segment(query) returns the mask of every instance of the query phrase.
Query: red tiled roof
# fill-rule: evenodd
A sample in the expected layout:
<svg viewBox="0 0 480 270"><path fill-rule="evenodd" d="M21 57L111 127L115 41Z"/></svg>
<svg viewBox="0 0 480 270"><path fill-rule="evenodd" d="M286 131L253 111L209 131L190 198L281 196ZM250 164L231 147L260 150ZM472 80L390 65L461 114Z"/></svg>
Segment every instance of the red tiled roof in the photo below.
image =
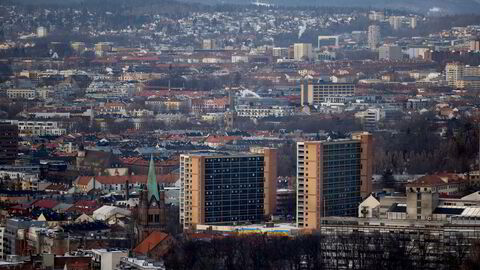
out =
<svg viewBox="0 0 480 270"><path fill-rule="evenodd" d="M92 176L80 176L77 180L76 184L79 185L88 185L89 182L92 178Z"/></svg>
<svg viewBox="0 0 480 270"><path fill-rule="evenodd" d="M222 136L210 135L205 141L205 142L210 143L224 143L238 139L242 139L241 138L240 136Z"/></svg>
<svg viewBox="0 0 480 270"><path fill-rule="evenodd" d="M83 208L74 206L70 208L69 207L68 212L72 212L85 214L90 216L93 215L93 214L96 209L97 208Z"/></svg>
<svg viewBox="0 0 480 270"><path fill-rule="evenodd" d="M126 184L127 180L128 180L130 184L147 184L148 175L133 175L131 176L89 176L85 178L80 177L77 183L79 185L87 185L91 178L96 178L94 179L104 185L119 184ZM174 183L178 178L178 174L172 173L171 174L157 175L157 183Z"/></svg>
<svg viewBox="0 0 480 270"><path fill-rule="evenodd" d="M94 200L78 200L74 205L75 207L86 208L94 208L98 206L96 201Z"/></svg>
<svg viewBox="0 0 480 270"><path fill-rule="evenodd" d="M149 161L139 157L133 157L129 158L120 158L120 162L125 165L133 165L144 166L148 166L149 162ZM156 160L155 165L156 167L169 166L175 166L179 164L179 160L177 159L173 160L157 161Z"/></svg>
<svg viewBox="0 0 480 270"><path fill-rule="evenodd" d="M67 185L63 184L52 184L48 186L44 189L47 191L68 191L69 187Z"/></svg>
<svg viewBox="0 0 480 270"><path fill-rule="evenodd" d="M133 251L136 253L146 254L150 251L156 248L159 244L167 239L168 239L169 235L165 233L158 231L154 231L145 238Z"/></svg>
<svg viewBox="0 0 480 270"><path fill-rule="evenodd" d="M407 186L412 187L429 187L446 185L450 183L457 183L462 182L465 180L464 179L455 174L441 173L442 174L432 175L428 175L421 177L416 180L412 182L407 184Z"/></svg>
<svg viewBox="0 0 480 270"><path fill-rule="evenodd" d="M441 177L434 175L427 175L422 177L421 177L418 179L411 183L409 183L409 185L416 186L437 186L446 184L447 183L443 181Z"/></svg>
<svg viewBox="0 0 480 270"><path fill-rule="evenodd" d="M48 199L42 199L37 201L32 204L33 206L47 209L51 209L52 208L59 204L59 202L54 200Z"/></svg>

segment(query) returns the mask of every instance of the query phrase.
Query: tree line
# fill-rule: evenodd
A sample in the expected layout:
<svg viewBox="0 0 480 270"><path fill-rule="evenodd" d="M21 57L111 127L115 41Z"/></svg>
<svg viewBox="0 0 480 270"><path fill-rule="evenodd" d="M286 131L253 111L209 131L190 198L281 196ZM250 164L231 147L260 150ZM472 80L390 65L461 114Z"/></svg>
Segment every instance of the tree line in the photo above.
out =
<svg viewBox="0 0 480 270"><path fill-rule="evenodd" d="M412 174L435 173L433 172L445 171L466 173L475 168L476 160L478 153L478 143L479 129L474 120L468 118L445 120L442 132L434 115L430 114L412 116L412 119L395 123L397 133L379 132L375 133L375 154L374 158L375 170L378 174L390 169L395 173L407 172Z"/></svg>
<svg viewBox="0 0 480 270"><path fill-rule="evenodd" d="M200 269L205 270L212 269L248 270L275 269L287 270L314 269L363 269L368 270L393 269L460 269L467 270L480 268L480 242L472 242L461 235L453 235L449 237L439 237L428 233L422 234L393 233L389 234L372 233L372 234L355 232L348 234L321 234L301 235L293 238L289 237L271 237L264 235L258 235L223 237L214 238L208 241L204 240L193 240L179 241L165 258L165 265L167 269L187 269L191 270Z"/></svg>

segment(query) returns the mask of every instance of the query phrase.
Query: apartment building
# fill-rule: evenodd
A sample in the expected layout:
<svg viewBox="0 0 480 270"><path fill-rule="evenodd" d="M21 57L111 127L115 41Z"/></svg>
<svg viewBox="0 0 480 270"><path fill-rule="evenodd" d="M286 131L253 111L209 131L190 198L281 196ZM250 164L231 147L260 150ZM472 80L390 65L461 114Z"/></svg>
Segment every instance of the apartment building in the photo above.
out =
<svg viewBox="0 0 480 270"><path fill-rule="evenodd" d="M37 97L37 93L35 89L23 89L15 88L13 89L7 89L6 94L7 92L7 97L10 99L33 99Z"/></svg>
<svg viewBox="0 0 480 270"><path fill-rule="evenodd" d="M328 99L338 97L343 97L354 96L355 92L355 85L351 83L336 83L320 81L315 83L310 80L305 80L301 85L301 105L320 105Z"/></svg>
<svg viewBox="0 0 480 270"><path fill-rule="evenodd" d="M240 105L235 108L238 116L243 117L253 118L276 117L281 117L290 116L294 114L294 108L289 106L254 106L244 105Z"/></svg>
<svg viewBox="0 0 480 270"><path fill-rule="evenodd" d="M0 122L0 164L10 164L14 163L17 155L18 147L18 130L17 126L7 123Z"/></svg>
<svg viewBox="0 0 480 270"><path fill-rule="evenodd" d="M348 139L297 142L297 224L298 228L319 229L321 217L332 216L356 216L358 207L362 200L370 194L372 189L372 166L373 154L372 135L367 132L355 133Z"/></svg>
<svg viewBox="0 0 480 270"><path fill-rule="evenodd" d="M458 62L452 62L446 64L445 71L446 80L448 85L456 88L476 90L480 89L480 66L474 66L464 65Z"/></svg>
<svg viewBox="0 0 480 270"><path fill-rule="evenodd" d="M379 108L369 108L367 110L355 113L355 118L356 118L360 119L362 123L365 130L373 130L377 129L379 121L385 118L386 114L384 109Z"/></svg>
<svg viewBox="0 0 480 270"><path fill-rule="evenodd" d="M55 121L32 121L10 120L5 120L5 122L9 123L18 127L19 133L24 135L47 136L60 136L66 134L66 128L60 128L59 123Z"/></svg>
<svg viewBox="0 0 480 270"><path fill-rule="evenodd" d="M272 148L253 148L250 153L200 152L180 155L180 222L184 228L192 228L200 224L217 224L256 223L264 221L265 216L274 214L276 202L276 180L277 176L276 161L277 150Z"/></svg>
<svg viewBox="0 0 480 270"><path fill-rule="evenodd" d="M85 92L85 97L97 99L118 99L131 97L136 92L137 88L135 83L125 82L124 81L114 82L98 80L94 80L88 87Z"/></svg>
<svg viewBox="0 0 480 270"><path fill-rule="evenodd" d="M4 231L3 244L3 250L4 256L9 255L27 255L28 248L27 247L27 235L29 227L45 227L47 222L41 221L37 221L25 218L19 217L15 218L7 219Z"/></svg>
<svg viewBox="0 0 480 270"><path fill-rule="evenodd" d="M294 55L294 57L293 58L298 61L309 60L311 60L313 56L313 52L312 45L311 43L295 43L293 47Z"/></svg>

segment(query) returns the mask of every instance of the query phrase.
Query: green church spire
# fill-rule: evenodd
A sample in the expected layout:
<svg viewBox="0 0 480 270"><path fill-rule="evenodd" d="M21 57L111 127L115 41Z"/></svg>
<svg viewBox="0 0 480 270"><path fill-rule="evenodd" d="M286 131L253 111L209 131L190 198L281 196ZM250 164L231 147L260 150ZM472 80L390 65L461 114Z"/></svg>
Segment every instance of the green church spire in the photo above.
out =
<svg viewBox="0 0 480 270"><path fill-rule="evenodd" d="M152 196L156 198L157 201L161 200L160 199L157 182L155 168L153 159L153 155L152 154L150 161L148 173L147 189L148 191L148 201L151 201Z"/></svg>

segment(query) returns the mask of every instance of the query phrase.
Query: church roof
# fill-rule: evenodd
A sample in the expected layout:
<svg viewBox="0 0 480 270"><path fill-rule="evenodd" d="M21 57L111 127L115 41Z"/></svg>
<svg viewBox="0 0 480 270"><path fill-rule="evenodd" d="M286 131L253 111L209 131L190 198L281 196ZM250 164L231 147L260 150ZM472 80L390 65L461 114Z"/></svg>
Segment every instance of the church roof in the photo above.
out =
<svg viewBox="0 0 480 270"><path fill-rule="evenodd" d="M147 185L148 195L148 201L150 201L152 197L152 196L156 198L157 201L160 201L160 197L158 189L157 179L156 176L155 167L153 159L153 156L151 156L148 173Z"/></svg>
<svg viewBox="0 0 480 270"><path fill-rule="evenodd" d="M169 235L165 233L158 231L154 231L145 239L133 250L135 253L146 254L157 247L158 245L167 239Z"/></svg>

